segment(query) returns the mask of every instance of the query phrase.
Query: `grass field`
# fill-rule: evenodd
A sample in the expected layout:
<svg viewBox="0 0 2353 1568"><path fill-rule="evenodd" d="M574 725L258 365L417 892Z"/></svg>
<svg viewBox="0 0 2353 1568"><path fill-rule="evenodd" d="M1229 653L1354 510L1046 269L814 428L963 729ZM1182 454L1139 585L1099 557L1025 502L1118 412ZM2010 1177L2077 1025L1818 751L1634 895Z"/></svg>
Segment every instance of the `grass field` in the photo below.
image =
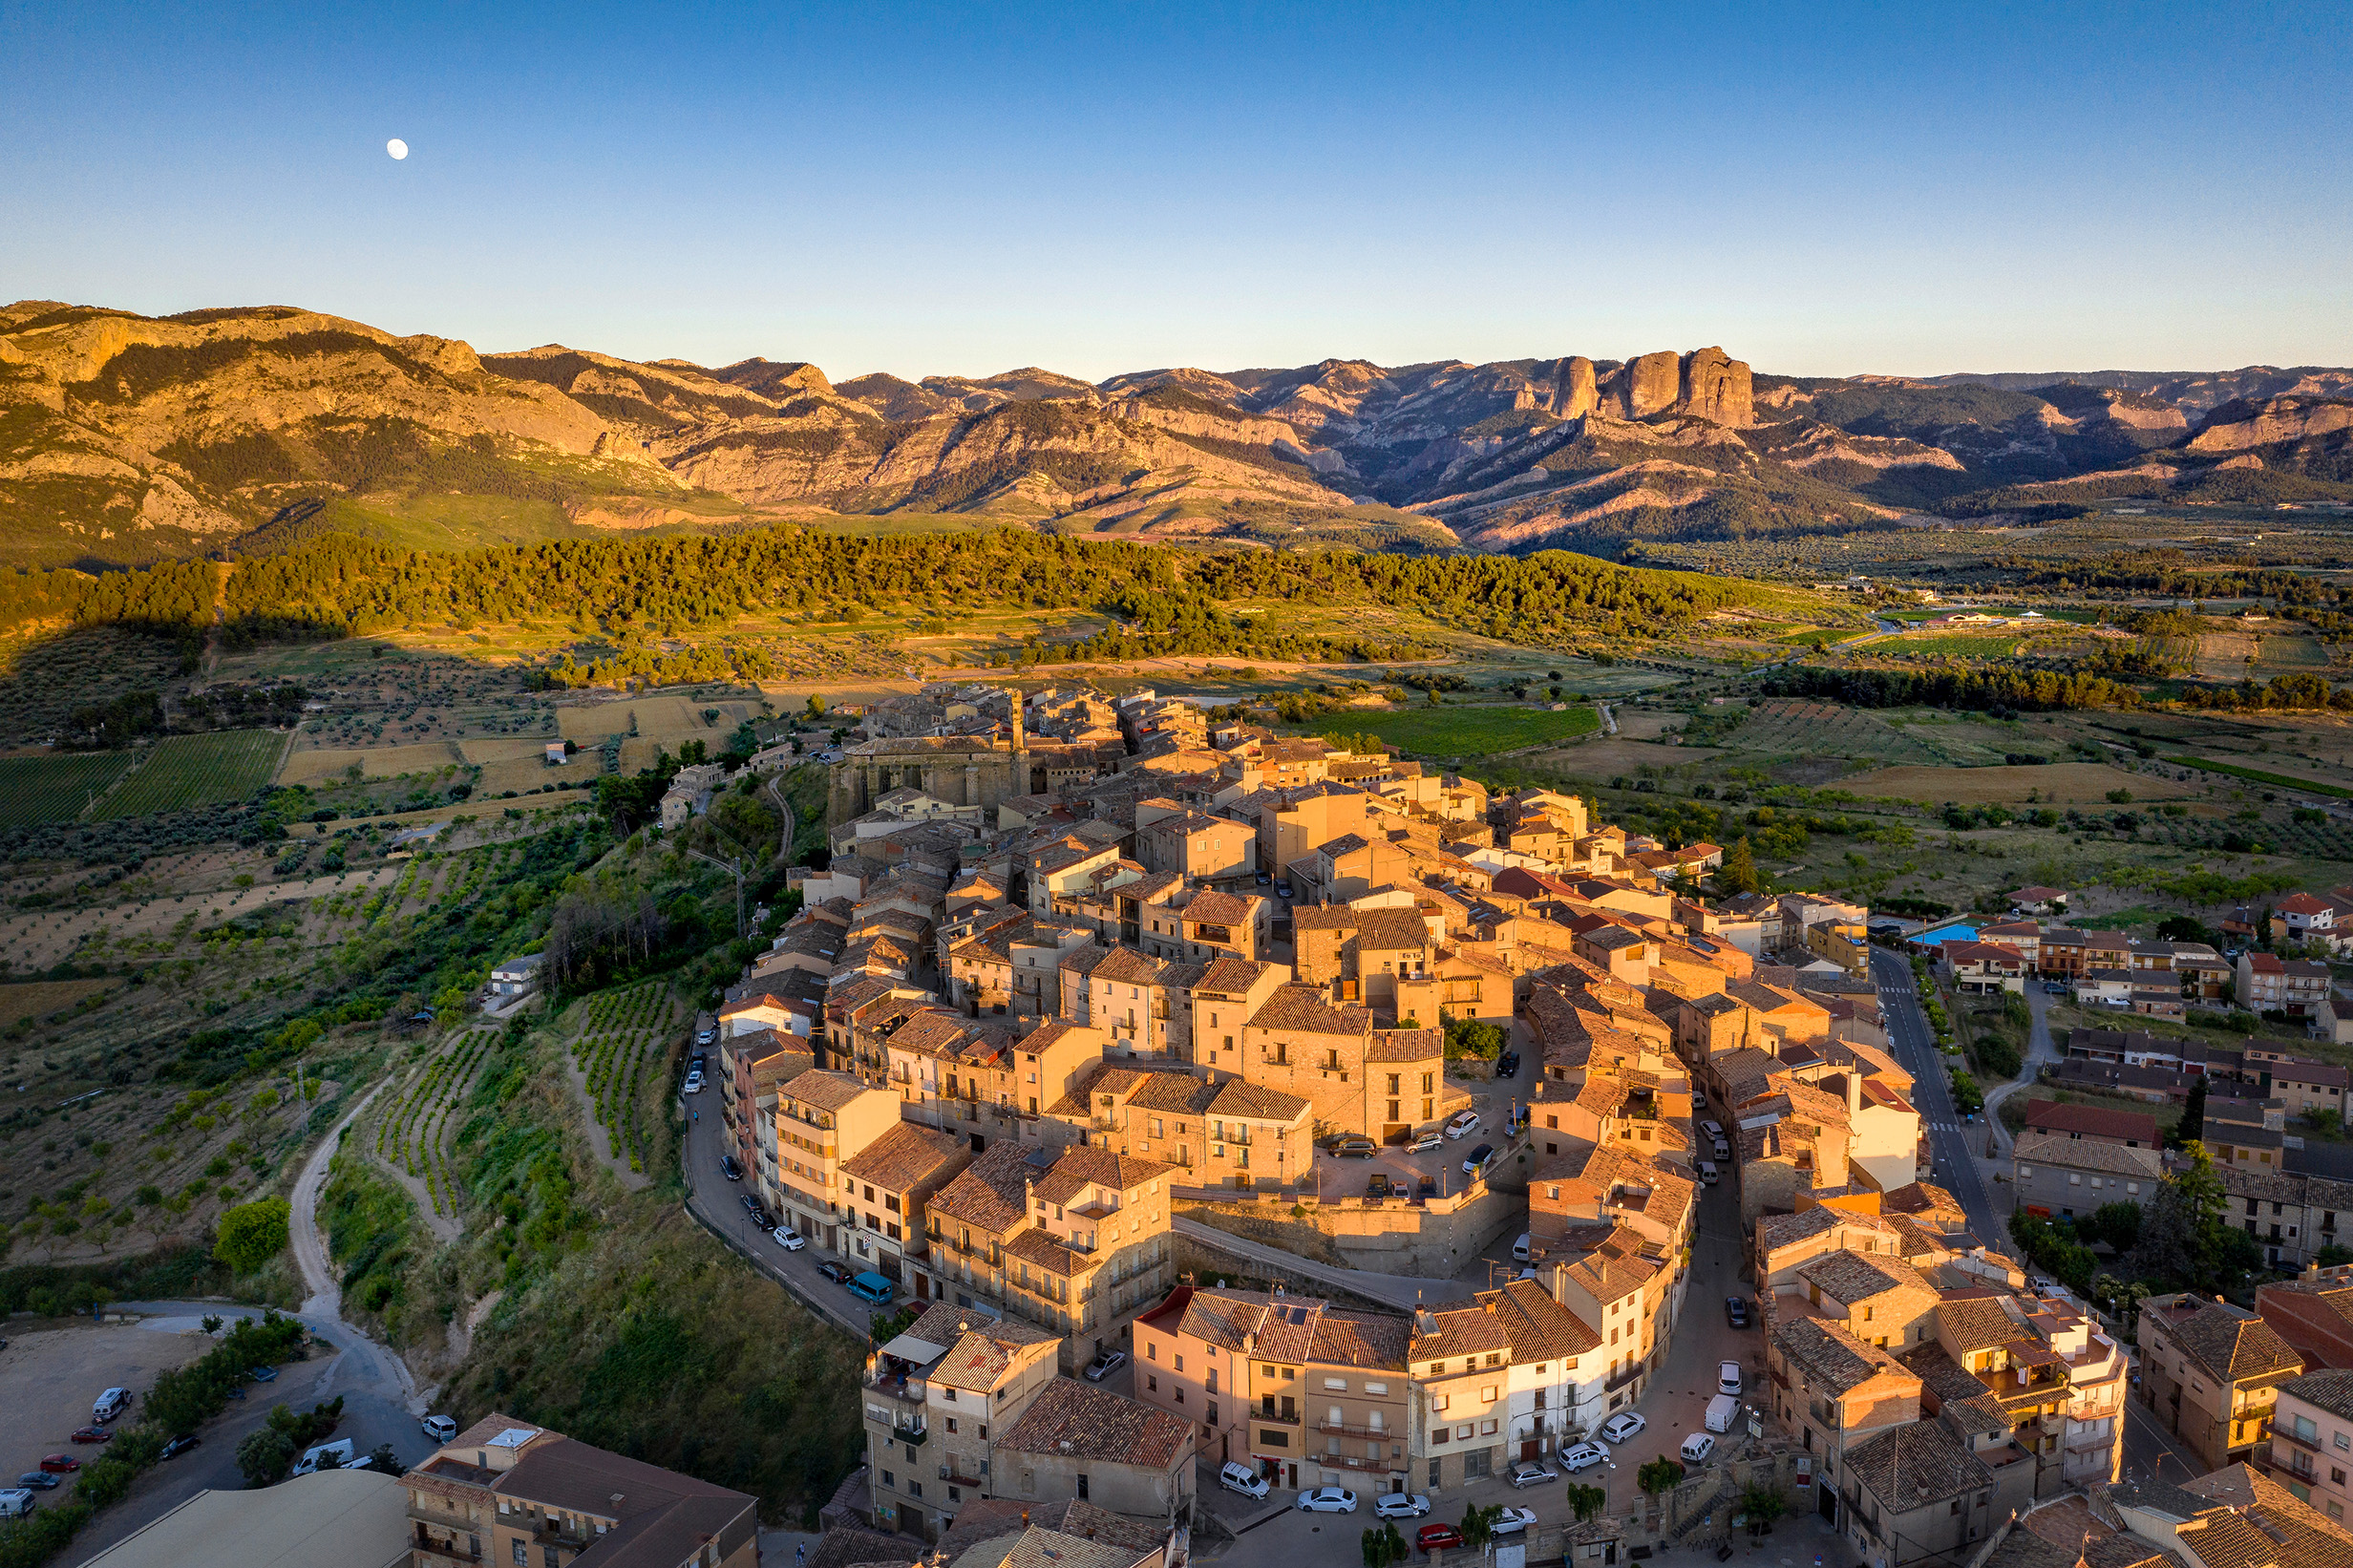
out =
<svg viewBox="0 0 2353 1568"><path fill-rule="evenodd" d="M0 758L0 830L73 819L84 810L94 794L103 792L131 766L135 755L127 751Z"/></svg>
<svg viewBox="0 0 2353 1568"><path fill-rule="evenodd" d="M0 985L0 1028L7 1028L24 1020L42 1017L73 1005L85 997L109 990L119 983L110 978L39 982Z"/></svg>
<svg viewBox="0 0 2353 1568"><path fill-rule="evenodd" d="M95 819L107 820L161 813L246 797L269 783L285 741L278 732L257 730L169 736L151 749L139 768L98 806Z"/></svg>
<svg viewBox="0 0 2353 1568"><path fill-rule="evenodd" d="M1840 787L1860 795L1920 800L1931 802L2023 804L2031 791L2049 803L2107 803L2108 791L2129 789L2135 800L2184 798L2197 793L2190 787L2148 774L2132 774L2097 763L2063 763L2045 766L1995 766L1976 768L1899 767L1882 769L1842 780Z"/></svg>
<svg viewBox="0 0 2353 1568"><path fill-rule="evenodd" d="M1434 757L1473 757L1589 734L1600 729L1599 713L1590 706L1576 706L1559 712L1517 707L1415 709L1397 711L1335 714L1326 727L1352 733L1369 732L1410 752Z"/></svg>
<svg viewBox="0 0 2353 1568"><path fill-rule="evenodd" d="M2162 759L2172 764L2212 772L2280 788L2304 791L2336 798L2353 799L2353 789L2208 759L2184 755L2171 755Z"/></svg>

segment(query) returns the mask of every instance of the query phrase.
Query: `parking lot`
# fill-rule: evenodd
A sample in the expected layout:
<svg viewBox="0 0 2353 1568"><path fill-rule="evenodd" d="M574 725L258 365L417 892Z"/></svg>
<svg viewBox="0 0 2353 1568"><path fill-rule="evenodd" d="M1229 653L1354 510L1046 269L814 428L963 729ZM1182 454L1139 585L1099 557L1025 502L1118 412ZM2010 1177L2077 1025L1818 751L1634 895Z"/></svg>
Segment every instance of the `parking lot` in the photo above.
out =
<svg viewBox="0 0 2353 1568"><path fill-rule="evenodd" d="M77 1324L8 1335L8 1347L0 1353L0 1389L5 1389L10 1416L6 1437L0 1440L0 1485L13 1486L19 1473L35 1469L44 1455L65 1451L86 1460L102 1450L71 1443L70 1432L92 1423L93 1402L108 1387L121 1387L142 1393L160 1372L194 1360L211 1347L212 1342L201 1333L163 1334L128 1324ZM112 1425L128 1428L139 1412L135 1403Z"/></svg>
<svg viewBox="0 0 2353 1568"><path fill-rule="evenodd" d="M1387 1176L1404 1196L1414 1196L1426 1177L1439 1196L1461 1194L1470 1180L1462 1172L1463 1161L1482 1143L1501 1151L1506 1142L1501 1129L1526 1091L1532 1070L1523 1063L1515 1078L1455 1084L1471 1091L1479 1127L1458 1139L1441 1136L1438 1149L1411 1155L1402 1146L1383 1146L1368 1157L1338 1155L1328 1148L1319 1150L1316 1170L1318 1197L1325 1200L1367 1196L1367 1178L1377 1173Z"/></svg>

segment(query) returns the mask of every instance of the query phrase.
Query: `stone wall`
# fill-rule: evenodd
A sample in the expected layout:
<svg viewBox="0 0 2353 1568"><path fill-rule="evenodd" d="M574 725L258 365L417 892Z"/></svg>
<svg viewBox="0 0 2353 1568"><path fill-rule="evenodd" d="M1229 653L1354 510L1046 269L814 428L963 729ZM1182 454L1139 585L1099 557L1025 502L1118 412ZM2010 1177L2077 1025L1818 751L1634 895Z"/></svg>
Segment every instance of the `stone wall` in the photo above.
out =
<svg viewBox="0 0 2353 1568"><path fill-rule="evenodd" d="M1233 1232L1323 1261L1332 1255L1346 1267L1406 1277L1450 1278L1499 1240L1515 1235L1525 1226L1524 1195L1478 1184L1469 1193L1419 1202L1351 1198L1299 1203L1300 1213L1251 1200L1181 1205L1184 1213L1231 1217ZM1313 1233L1324 1244L1310 1248L1283 1239L1279 1232L1304 1230Z"/></svg>

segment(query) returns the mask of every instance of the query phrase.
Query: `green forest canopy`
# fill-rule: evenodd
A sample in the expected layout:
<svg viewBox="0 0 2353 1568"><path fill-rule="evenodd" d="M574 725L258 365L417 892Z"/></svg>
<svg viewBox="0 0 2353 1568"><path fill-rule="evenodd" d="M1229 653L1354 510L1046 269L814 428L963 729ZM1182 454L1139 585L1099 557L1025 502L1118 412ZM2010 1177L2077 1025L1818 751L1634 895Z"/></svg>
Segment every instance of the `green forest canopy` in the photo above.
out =
<svg viewBox="0 0 2353 1568"><path fill-rule="evenodd" d="M1565 632L1644 635L1684 626L1718 608L1757 602L1763 589L1694 574L1625 568L1574 553L1431 557L1327 552L1183 552L1147 544L1076 540L1012 529L962 535L868 538L783 526L714 537L567 540L452 552L415 552L334 534L227 566L188 562L95 578L67 569L0 575L0 631L48 622L124 625L186 635L218 622L232 644L345 637L405 625L559 619L611 634L675 638L752 613L859 604L884 609L930 604L959 610L1006 605L1101 609L1124 625L1088 648L1096 657L1252 648L1273 653L1285 637L1219 608L1232 601L1374 605L1421 611L1447 625L1521 643L1561 643ZM1404 650L1318 639L1301 651L1396 658Z"/></svg>

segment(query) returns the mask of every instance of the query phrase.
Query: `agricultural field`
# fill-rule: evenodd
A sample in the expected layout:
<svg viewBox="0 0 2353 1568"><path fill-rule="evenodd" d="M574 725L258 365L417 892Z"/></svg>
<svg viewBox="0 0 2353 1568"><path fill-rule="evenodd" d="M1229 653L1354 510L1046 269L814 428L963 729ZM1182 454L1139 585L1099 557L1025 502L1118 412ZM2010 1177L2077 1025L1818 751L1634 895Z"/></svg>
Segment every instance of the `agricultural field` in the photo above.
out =
<svg viewBox="0 0 2353 1568"><path fill-rule="evenodd" d="M24 1022L53 1015L116 988L118 982L110 978L0 985L0 1030Z"/></svg>
<svg viewBox="0 0 2353 1568"><path fill-rule="evenodd" d="M1370 733L1411 753L1439 758L1480 757L1598 732L1601 723L1595 708L1579 704L1559 711L1523 706L1420 708L1388 711L1371 710L1335 715L1328 724L1353 733Z"/></svg>
<svg viewBox="0 0 2353 1568"><path fill-rule="evenodd" d="M131 769L135 756L128 750L92 752L0 757L0 829L74 820Z"/></svg>
<svg viewBox="0 0 2353 1568"><path fill-rule="evenodd" d="M601 1134L590 1136L600 1157L617 1170L625 1163L631 1174L644 1174L654 1155L654 1128L646 1107L647 1088L667 1082L670 1048L677 1036L680 1014L666 984L647 981L593 996L580 1005L570 1050L575 1080L587 1103L590 1120Z"/></svg>
<svg viewBox="0 0 2353 1568"><path fill-rule="evenodd" d="M117 627L77 627L63 631L39 630L23 637L0 638L0 748L45 743L60 735L74 709L112 700L137 690L163 690L183 674L190 662L177 641Z"/></svg>
<svg viewBox="0 0 2353 1568"><path fill-rule="evenodd" d="M1777 756L1782 754L1833 756L1888 762L1933 760L1935 752L1875 714L1840 705L1773 698L1749 710L1750 716L1730 732L1729 743L1744 751Z"/></svg>
<svg viewBox="0 0 2353 1568"><path fill-rule="evenodd" d="M2236 629L2205 633L2200 639L2195 672L2203 679L2230 682L2245 679L2266 680L2281 674L2326 673L2333 663L2319 638L2301 626L2283 623L2275 629L2253 630Z"/></svg>
<svg viewBox="0 0 2353 1568"><path fill-rule="evenodd" d="M2196 790L2173 780L2096 763L2069 762L2037 766L1942 767L1908 766L1881 769L1842 779L1839 787L1854 794L1874 797L1956 803L2022 805L2034 801L2062 804L2108 804L2109 792L2126 789L2133 801L2184 799L2197 795Z"/></svg>
<svg viewBox="0 0 2353 1568"><path fill-rule="evenodd" d="M135 770L97 804L91 816L101 821L169 813L202 805L245 798L269 784L286 739L276 731L257 730L167 736L146 751Z"/></svg>
<svg viewBox="0 0 2353 1568"><path fill-rule="evenodd" d="M422 1187L426 1202L437 1217L460 1219L459 1184L449 1159L456 1133L463 1123L464 1100L499 1032L494 1028L475 1028L455 1032L402 1089L379 1119L371 1151L378 1161Z"/></svg>

